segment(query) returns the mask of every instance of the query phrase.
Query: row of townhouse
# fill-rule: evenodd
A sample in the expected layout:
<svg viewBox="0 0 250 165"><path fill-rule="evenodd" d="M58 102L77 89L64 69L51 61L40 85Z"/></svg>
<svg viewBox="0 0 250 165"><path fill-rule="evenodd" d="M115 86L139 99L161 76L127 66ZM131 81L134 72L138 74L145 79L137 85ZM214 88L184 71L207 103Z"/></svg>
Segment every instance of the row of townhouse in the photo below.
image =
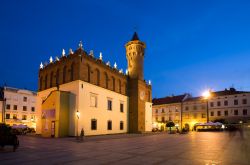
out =
<svg viewBox="0 0 250 165"><path fill-rule="evenodd" d="M153 122L158 123L165 123L169 121L173 121L177 126L193 129L193 126L197 123L204 123L210 121L220 120L224 120L229 123L250 122L250 92L244 91L237 91L235 88L226 89L221 91L210 92L210 98L204 98L203 96L195 97L191 97L191 95L187 94L175 96L170 96L162 98L153 99Z"/></svg>

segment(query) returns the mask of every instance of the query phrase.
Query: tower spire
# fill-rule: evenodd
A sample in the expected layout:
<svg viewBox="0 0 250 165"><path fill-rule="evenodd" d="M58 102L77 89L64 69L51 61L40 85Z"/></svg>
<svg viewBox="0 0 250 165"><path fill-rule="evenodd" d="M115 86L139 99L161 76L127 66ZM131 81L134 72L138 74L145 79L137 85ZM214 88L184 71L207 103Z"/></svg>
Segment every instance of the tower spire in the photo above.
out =
<svg viewBox="0 0 250 165"><path fill-rule="evenodd" d="M134 32L133 36L131 40L132 41L140 40L139 39L137 32Z"/></svg>

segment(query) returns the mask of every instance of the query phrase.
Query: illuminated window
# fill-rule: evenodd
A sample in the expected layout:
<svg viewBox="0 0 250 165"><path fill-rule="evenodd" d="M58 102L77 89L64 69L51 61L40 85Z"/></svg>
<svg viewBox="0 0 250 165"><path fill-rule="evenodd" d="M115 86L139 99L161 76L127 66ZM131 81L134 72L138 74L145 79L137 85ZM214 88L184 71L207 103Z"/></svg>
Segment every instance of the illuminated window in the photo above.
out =
<svg viewBox="0 0 250 165"><path fill-rule="evenodd" d="M17 119L17 114L13 114L13 119Z"/></svg>
<svg viewBox="0 0 250 165"><path fill-rule="evenodd" d="M27 120L27 115L22 115L22 120Z"/></svg>

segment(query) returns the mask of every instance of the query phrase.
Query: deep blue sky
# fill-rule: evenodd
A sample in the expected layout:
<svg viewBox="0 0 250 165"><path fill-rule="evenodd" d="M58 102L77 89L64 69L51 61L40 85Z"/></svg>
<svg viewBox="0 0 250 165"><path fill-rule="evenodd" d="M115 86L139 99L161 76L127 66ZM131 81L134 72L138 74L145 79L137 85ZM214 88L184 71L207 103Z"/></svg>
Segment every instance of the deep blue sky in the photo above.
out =
<svg viewBox="0 0 250 165"><path fill-rule="evenodd" d="M61 54L62 48L66 48L67 53L69 48L77 49L78 41L82 40L86 50L94 50L96 57L102 50L105 61L117 62L119 68L125 69L127 65L124 45L132 36L135 26L141 40L147 43L145 58L145 79L152 79L153 89L153 97L159 97L187 92L197 96L206 88L218 90L233 86L240 90L250 90L250 1L217 1L206 0L188 1L168 1L162 0L146 1L126 0L122 1L114 0L103 1L99 0L72 0L68 1L62 0L58 1L46 0L37 1L31 0L0 0L0 53L1 57L0 64L0 84L6 83L10 86L37 90L38 72L40 62L48 61L50 56L54 57Z"/></svg>

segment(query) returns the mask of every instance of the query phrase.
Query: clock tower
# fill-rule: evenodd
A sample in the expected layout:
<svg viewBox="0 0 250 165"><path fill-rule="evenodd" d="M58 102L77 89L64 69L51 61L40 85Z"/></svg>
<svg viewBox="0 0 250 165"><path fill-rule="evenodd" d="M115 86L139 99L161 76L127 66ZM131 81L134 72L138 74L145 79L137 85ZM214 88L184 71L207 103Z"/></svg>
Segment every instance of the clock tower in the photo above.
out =
<svg viewBox="0 0 250 165"><path fill-rule="evenodd" d="M148 85L144 79L144 51L146 47L145 43L139 40L138 34L135 32L131 40L125 45L126 49L126 56L128 64L128 85L129 107L129 132L134 133L142 132L151 131L152 125L152 108L151 85Z"/></svg>

